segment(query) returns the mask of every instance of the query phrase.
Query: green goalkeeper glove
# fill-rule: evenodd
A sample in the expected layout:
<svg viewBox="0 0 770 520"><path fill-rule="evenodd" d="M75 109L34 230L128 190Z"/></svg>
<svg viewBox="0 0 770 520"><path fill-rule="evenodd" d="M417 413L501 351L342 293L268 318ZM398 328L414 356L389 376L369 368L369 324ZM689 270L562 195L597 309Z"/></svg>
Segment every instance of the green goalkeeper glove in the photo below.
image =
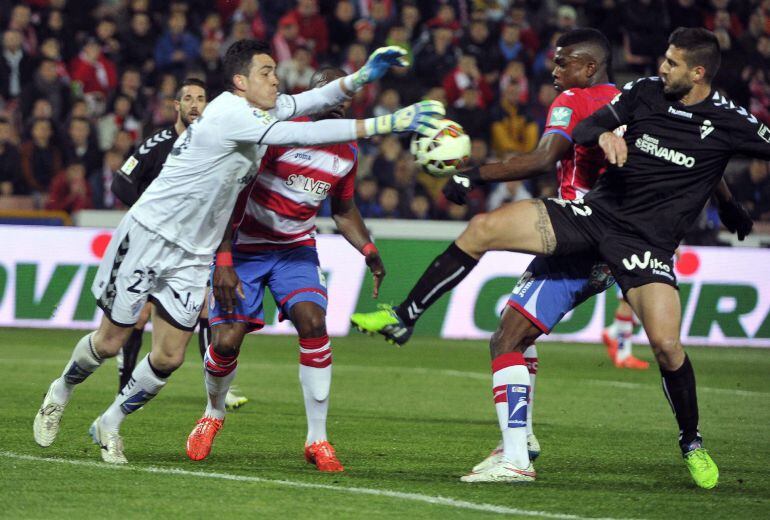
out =
<svg viewBox="0 0 770 520"><path fill-rule="evenodd" d="M427 135L438 126L437 122L445 116L445 109L442 103L432 100L424 100L399 110L394 113L364 120L366 136L387 134L395 132L416 132L423 135Z"/></svg>
<svg viewBox="0 0 770 520"><path fill-rule="evenodd" d="M388 46L376 49L369 57L366 63L356 72L344 78L345 84L350 90L357 91L366 84L377 80L384 76L390 67L394 66L405 67L409 65L406 57L407 51L400 47L396 46Z"/></svg>

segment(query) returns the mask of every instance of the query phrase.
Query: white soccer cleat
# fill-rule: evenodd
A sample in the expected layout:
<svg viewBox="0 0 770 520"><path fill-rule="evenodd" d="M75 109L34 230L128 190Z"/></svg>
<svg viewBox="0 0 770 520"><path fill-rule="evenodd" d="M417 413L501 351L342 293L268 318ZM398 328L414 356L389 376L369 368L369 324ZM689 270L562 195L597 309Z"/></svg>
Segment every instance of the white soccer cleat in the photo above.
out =
<svg viewBox="0 0 770 520"><path fill-rule="evenodd" d="M527 434L527 445L528 453L530 461L534 461L540 455L541 449L538 441L536 437L533 433Z"/></svg>
<svg viewBox="0 0 770 520"><path fill-rule="evenodd" d="M233 385L228 391L225 398L225 406L227 411L232 411L236 410L246 404L249 400L248 398L238 393L238 389Z"/></svg>
<svg viewBox="0 0 770 520"><path fill-rule="evenodd" d="M492 450L488 456L482 461L478 464L472 468L472 473L477 473L483 471L489 467L496 464L503 459L503 443L504 442L500 441L496 448Z"/></svg>
<svg viewBox="0 0 770 520"><path fill-rule="evenodd" d="M477 472L473 471L471 473L460 478L461 482L474 483L498 482L511 483L535 482L536 474L531 461L526 469L522 469L517 467L502 457L500 460L481 471Z"/></svg>
<svg viewBox="0 0 770 520"><path fill-rule="evenodd" d="M36 443L42 447L48 447L53 443L58 433L62 416L66 403L57 403L52 400L52 388L55 382L55 380L49 387L42 404L33 422L33 432Z"/></svg>
<svg viewBox="0 0 770 520"><path fill-rule="evenodd" d="M101 428L99 423L102 416L99 416L92 424L89 429L89 433L94 443L100 446L101 456L104 462L115 464L127 464L128 462L123 453L123 442L121 436L116 432L107 431Z"/></svg>

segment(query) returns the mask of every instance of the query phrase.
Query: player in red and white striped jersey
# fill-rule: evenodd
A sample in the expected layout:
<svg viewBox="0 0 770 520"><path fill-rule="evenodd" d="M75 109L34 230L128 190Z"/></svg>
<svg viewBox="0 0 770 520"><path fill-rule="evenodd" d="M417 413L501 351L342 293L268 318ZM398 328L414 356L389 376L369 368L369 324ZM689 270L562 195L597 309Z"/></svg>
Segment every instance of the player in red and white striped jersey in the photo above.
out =
<svg viewBox="0 0 770 520"><path fill-rule="evenodd" d="M209 399L205 412L188 438L187 453L192 460L202 460L209 454L214 439L223 422L225 414L224 398L234 377L237 356L245 334L264 326L262 305L265 287L269 288L279 309L279 320L290 318L299 335L300 367L299 375L304 397L308 426L304 457L321 471L343 471L342 467L327 437L326 428L332 365L331 345L325 326L327 298L324 276L320 269L315 243L315 217L327 196L331 196L332 215L341 234L364 255L373 276L375 298L385 272L381 259L371 240L353 199L358 153L357 143L352 142L326 146L294 148L271 145L263 159L259 173L250 186L241 193L233 213L233 224L219 249L213 275L209 320L213 331L213 342L207 353L205 376ZM318 87L345 75L343 71L336 69L322 69L313 76L311 87ZM346 102L318 118L341 118L350 102ZM231 265L219 260L229 253L233 256Z"/></svg>

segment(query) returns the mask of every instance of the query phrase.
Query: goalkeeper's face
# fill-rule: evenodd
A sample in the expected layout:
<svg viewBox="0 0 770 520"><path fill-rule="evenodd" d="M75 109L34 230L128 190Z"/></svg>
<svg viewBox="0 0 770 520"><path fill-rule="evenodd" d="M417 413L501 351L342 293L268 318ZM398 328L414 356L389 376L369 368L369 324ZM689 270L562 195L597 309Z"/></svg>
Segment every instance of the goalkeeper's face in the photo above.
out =
<svg viewBox="0 0 770 520"><path fill-rule="evenodd" d="M250 104L263 110L268 110L274 108L277 100L279 82L275 72L276 68L276 64L272 57L267 54L256 54L252 58L248 76L238 75L235 76L236 87L242 89L245 97Z"/></svg>

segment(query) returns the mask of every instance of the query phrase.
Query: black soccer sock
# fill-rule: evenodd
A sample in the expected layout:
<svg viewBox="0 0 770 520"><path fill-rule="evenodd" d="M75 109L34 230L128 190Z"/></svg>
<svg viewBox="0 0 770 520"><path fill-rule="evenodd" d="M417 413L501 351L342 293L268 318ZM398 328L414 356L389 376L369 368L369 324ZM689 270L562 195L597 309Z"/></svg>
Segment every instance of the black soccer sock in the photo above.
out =
<svg viewBox="0 0 770 520"><path fill-rule="evenodd" d="M119 391L127 384L136 365L139 352L141 351L143 335L143 329L133 329L129 338L122 348L123 352L123 364L122 369L119 370Z"/></svg>
<svg viewBox="0 0 770 520"><path fill-rule="evenodd" d="M206 351L210 343L211 337L211 330L209 324L208 318L199 318L199 326L198 337L199 349L202 360L203 358L204 360Z"/></svg>
<svg viewBox="0 0 770 520"><path fill-rule="evenodd" d="M447 249L436 258L418 280L407 297L395 310L397 314L407 326L413 326L422 314L427 309L444 294L448 292L461 282L479 262L463 251L453 242Z"/></svg>
<svg viewBox="0 0 770 520"><path fill-rule="evenodd" d="M698 429L699 417L696 390L696 383L693 369L688 356L685 353L685 359L683 365L675 371L668 371L661 368L663 390L673 410L680 429L680 447L685 452L693 441L701 441Z"/></svg>

